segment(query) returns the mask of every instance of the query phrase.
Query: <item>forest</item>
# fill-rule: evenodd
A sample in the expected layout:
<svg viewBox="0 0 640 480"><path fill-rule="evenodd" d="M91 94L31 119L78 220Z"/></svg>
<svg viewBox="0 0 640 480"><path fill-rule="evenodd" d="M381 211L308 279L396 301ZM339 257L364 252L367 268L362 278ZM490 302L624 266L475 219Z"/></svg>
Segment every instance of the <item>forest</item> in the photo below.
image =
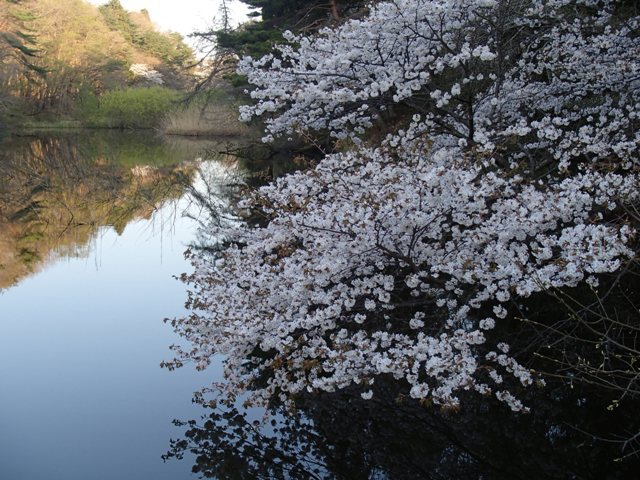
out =
<svg viewBox="0 0 640 480"><path fill-rule="evenodd" d="M9 126L44 123L54 127L68 126L129 127L149 128L157 125L160 120L194 83L195 55L179 34L159 32L146 11L127 12L117 0L111 0L98 7L81 0L1 0L0 5L0 121Z"/></svg>

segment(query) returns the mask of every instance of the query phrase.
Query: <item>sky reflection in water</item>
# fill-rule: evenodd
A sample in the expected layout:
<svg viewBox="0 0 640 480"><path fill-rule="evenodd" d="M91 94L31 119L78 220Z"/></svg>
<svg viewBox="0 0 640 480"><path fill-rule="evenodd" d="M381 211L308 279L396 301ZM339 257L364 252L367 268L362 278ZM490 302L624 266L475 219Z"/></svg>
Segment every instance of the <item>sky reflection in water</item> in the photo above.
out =
<svg viewBox="0 0 640 480"><path fill-rule="evenodd" d="M0 214L0 286L16 277L18 283L0 292L0 480L178 480L196 478L190 471L196 459L187 452L194 448L202 475L212 478L282 478L284 471L291 478L307 480L316 468L323 477L353 480L363 478L489 479L578 478L594 480L635 478L640 458L614 464L619 446L593 443L581 432L606 431L609 425L632 423L622 412L606 410L606 399L585 400L579 388L549 387L545 391L530 390L526 402L535 407L529 416L507 414L503 406L475 397L456 415L404 401L399 403L395 387L378 380L375 401L363 401L357 392L302 396L297 404L299 416L287 416L279 405L273 406L274 422L257 429L253 423L263 411L203 409L190 403L193 392L221 378L217 365L200 374L190 365L173 372L159 369L160 361L172 358L168 346L180 340L161 319L184 314L185 286L171 276L190 270L182 252L196 237L196 223L180 215L188 202L171 200L148 219L150 203L177 196L174 189L155 189L124 174L140 160L157 162L159 180L173 179L171 158L181 161L189 157L167 149L162 156L156 141L123 138L95 140L87 149L76 148L77 138L36 143L41 158L23 162L19 155L8 162L0 149ZM67 232L64 202L80 207L74 218L82 223L77 232ZM171 437L175 439L171 457L187 456L184 461L161 462ZM102 145L118 145L121 155L105 156ZM72 160L49 161L51 152L71 154ZM37 205L36 214L15 215L26 205ZM100 203L81 196L84 188L101 197ZM37 171L36 188L22 188ZM178 428L170 421L200 419ZM111 201L118 208L118 216L103 207ZM112 227L97 226L115 219L120 234ZM23 256L15 254L25 248L35 253ZM38 217L49 216L44 228ZM98 223L87 231L87 221Z"/></svg>
<svg viewBox="0 0 640 480"><path fill-rule="evenodd" d="M191 393L212 380L212 371L199 375L190 365L174 373L159 369L160 362L171 357L168 346L177 340L170 327L162 323L163 318L182 314L186 287L172 277L190 268L181 254L194 235L194 222L179 216L184 202L165 206L149 220L138 220L128 224L120 236L111 227L98 228L87 257L59 259L0 294L0 478L10 480L141 479L179 479L192 477L188 463L172 462L164 464L159 456L167 450L169 438L179 433L170 421L175 418L195 416L197 412L190 404Z"/></svg>

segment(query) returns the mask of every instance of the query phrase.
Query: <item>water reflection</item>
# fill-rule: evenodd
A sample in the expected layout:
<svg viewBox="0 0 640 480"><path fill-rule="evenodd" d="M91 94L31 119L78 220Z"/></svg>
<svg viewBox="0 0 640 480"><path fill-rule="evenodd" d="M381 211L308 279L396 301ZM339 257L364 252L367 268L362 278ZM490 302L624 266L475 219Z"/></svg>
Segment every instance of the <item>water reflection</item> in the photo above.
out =
<svg viewBox="0 0 640 480"><path fill-rule="evenodd" d="M162 212L159 206L183 197L173 216L190 206L192 217L206 224L234 221L234 200L245 194L245 188L301 166L263 150L242 151L220 163L194 162L197 157L210 158L228 146L136 135L86 133L59 136L7 139L0 150L0 288L8 287L62 257L71 258L88 256L100 231L103 244L117 244L99 275L88 275L82 263L70 261L33 278L3 297L0 342L1 451L0 472L13 480L78 479L89 478L186 479L183 463L155 466L170 434L167 421L173 417L192 418L198 415L185 407L192 392L221 374L210 369L197 379L191 371L161 372L157 363L172 356L165 348L176 340L168 328L161 330L160 318L176 315L186 295L181 286L169 278L188 267L179 261L183 247L177 244L174 262L159 266L155 253L162 241L136 243L148 222L135 222ZM297 398L295 413L273 404L265 424L260 413L203 401L207 412L201 420L180 423L185 435L174 441L165 459L184 458L198 476L206 478L377 479L634 479L639 467L637 456L615 463L621 448L609 432L640 432L636 404L608 410L611 400L569 385L554 384L524 400L535 407L529 416L513 415L504 407L475 397L465 399L461 412L447 412L400 397L394 384L380 381L373 400L365 401L352 391ZM183 224L180 241L198 242L201 249L215 244L215 239L193 236Z"/></svg>
<svg viewBox="0 0 640 480"><path fill-rule="evenodd" d="M502 405L471 397L464 404L464 410L457 412L444 411L399 396L392 383L381 384L373 400L363 401L357 393L347 391L316 396L305 395L297 400L295 412L284 410L282 406L272 406L268 422L258 421L255 414L213 402L204 402L207 413L198 421L176 422L186 429L183 439L173 440L165 459L181 459L186 453L196 455L192 470L202 478L236 479L273 478L306 479L432 479L437 480L474 479L635 479L640 465L636 457L618 463L619 445L601 441L597 434L627 424L631 429L639 420L607 410L595 399L584 402L585 392L557 385L540 393L534 393L527 401L536 403L535 411L529 415L512 414Z"/></svg>
<svg viewBox="0 0 640 480"><path fill-rule="evenodd" d="M33 136L5 139L0 150L0 289L9 287L57 258L86 256L99 229L111 225L120 235L127 224L137 219L148 218L168 201L180 198L193 178L196 164L193 160L210 144L182 139L161 139L149 134L126 134L110 132L84 132L45 137Z"/></svg>
<svg viewBox="0 0 640 480"><path fill-rule="evenodd" d="M0 289L0 349L0 478L10 480L146 480L177 480L191 478L186 464L164 465L160 457L170 437L178 434L170 422L172 418L197 416L189 400L193 392L219 374L213 369L204 375L190 368L171 373L158 368L161 361L171 357L168 346L177 341L170 328L162 323L163 317L184 315L185 286L172 277L190 268L182 254L194 237L194 223L180 214L190 204L183 194L191 179L197 181L197 170L217 165L199 159L213 159L214 153L227 147L221 142L166 139L120 132L84 133L40 137L6 138L0 150Z"/></svg>

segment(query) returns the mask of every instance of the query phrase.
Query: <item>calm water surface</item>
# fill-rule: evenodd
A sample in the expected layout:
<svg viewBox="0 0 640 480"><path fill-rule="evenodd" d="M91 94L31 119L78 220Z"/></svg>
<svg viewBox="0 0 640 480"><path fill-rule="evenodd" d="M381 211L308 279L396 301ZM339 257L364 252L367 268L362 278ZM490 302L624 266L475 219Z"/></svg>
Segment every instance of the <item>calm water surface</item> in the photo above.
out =
<svg viewBox="0 0 640 480"><path fill-rule="evenodd" d="M172 358L168 346L178 340L162 319L182 314L186 287L172 277L190 269L182 255L195 233L195 224L180 214L188 206L176 179L192 179L189 162L202 155L203 148L212 146L189 142L166 144L154 138L111 133L106 135L92 135L13 139L4 143L0 158L0 436L0 478L9 480L172 479L192 478L188 462L161 462L170 438L178 433L171 420L198 415L190 401L192 393L215 378L215 370L200 375L188 366L173 373L159 368L160 361Z"/></svg>
<svg viewBox="0 0 640 480"><path fill-rule="evenodd" d="M227 158L205 163L194 159L211 157L203 152L223 149L222 145L127 134L107 133L9 139L0 146L0 480L177 480L193 478L382 479L486 480L573 479L636 479L640 470L640 455L619 462L621 442L611 435L640 430L636 404L611 410L611 396L595 394L578 385L550 381L545 389L529 389L521 394L532 414L514 415L504 406L475 395L464 398L462 410L453 412L410 401L390 379L376 380L374 400L364 401L356 389L321 395L301 395L296 401L296 416L289 407L273 404L269 423L255 424L261 412L213 404L201 408L191 403L192 393L221 378L217 365L199 374L189 365L172 373L158 368L161 361L172 358L168 346L180 341L161 319L184 315L185 286L172 277L190 269L182 255L189 243L207 241L196 233L196 222L182 216L182 211L198 212L185 193L187 186L201 182L198 172L218 173L234 163ZM225 207L231 187L215 189L212 204ZM264 181L259 160L252 155L250 183ZM286 158L268 167L268 177L286 171L292 163ZM178 428L170 423L175 418L186 421ZM167 464L160 458L169 450Z"/></svg>

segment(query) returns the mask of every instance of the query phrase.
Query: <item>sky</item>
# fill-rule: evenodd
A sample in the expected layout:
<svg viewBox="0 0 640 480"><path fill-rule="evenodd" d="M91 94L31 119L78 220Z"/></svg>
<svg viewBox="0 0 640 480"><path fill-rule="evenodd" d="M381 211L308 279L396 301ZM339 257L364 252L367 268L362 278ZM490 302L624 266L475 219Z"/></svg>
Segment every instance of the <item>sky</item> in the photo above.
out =
<svg viewBox="0 0 640 480"><path fill-rule="evenodd" d="M219 1L215 0L119 0L124 8L130 11L139 11L146 8L149 12L152 20L163 30L169 30L181 33L184 37L195 30L202 30L212 25L213 19L218 15ZM244 22L248 10L245 5L237 1L231 1L230 5L232 9L233 19L236 23ZM107 0L89 0L93 5L107 4Z"/></svg>

